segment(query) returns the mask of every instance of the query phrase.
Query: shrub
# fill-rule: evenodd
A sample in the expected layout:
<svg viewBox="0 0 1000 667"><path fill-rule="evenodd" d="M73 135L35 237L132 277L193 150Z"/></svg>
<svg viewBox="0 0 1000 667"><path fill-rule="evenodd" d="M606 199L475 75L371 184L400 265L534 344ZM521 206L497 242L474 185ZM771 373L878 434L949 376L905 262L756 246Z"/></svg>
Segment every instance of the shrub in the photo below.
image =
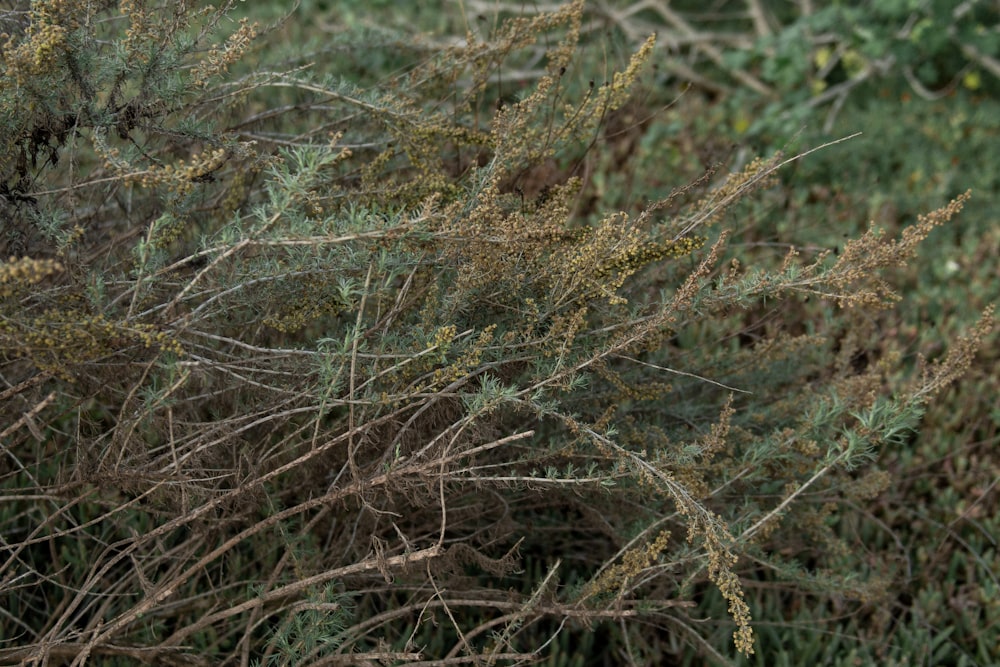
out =
<svg viewBox="0 0 1000 667"><path fill-rule="evenodd" d="M638 213L580 214L593 181L574 172L612 114L624 106L654 43L649 39L607 83L575 72L583 3L505 22L489 36L437 52L372 88L292 63L235 74L266 29L244 20L222 43L208 45L230 9L114 3L100 7L50 1L7 16L0 95L5 132L3 184L11 258L0 270L5 468L3 479L4 594L2 661L48 658L81 664L90 656L174 664L390 662L518 662L561 651L590 624L602 624L610 641L597 651L652 663L686 643L713 655L754 652L746 583L772 579L850 601L876 602L886 569L859 563L831 527L852 501L873 497L890 479L866 466L878 448L906 443L932 397L966 369L990 324L990 312L942 358L889 388L900 359L890 347L871 359L872 318L896 300L880 271L909 262L918 243L961 210L966 194L892 237L873 229L834 253L791 250L779 268L723 260L733 233L726 224L741 201L772 182L786 158L759 159L713 188L686 186ZM522 96L497 103L496 79L524 54L540 56L546 72ZM694 630L690 608L725 599L731 645ZM804 299L825 300L837 317L805 319Z"/></svg>

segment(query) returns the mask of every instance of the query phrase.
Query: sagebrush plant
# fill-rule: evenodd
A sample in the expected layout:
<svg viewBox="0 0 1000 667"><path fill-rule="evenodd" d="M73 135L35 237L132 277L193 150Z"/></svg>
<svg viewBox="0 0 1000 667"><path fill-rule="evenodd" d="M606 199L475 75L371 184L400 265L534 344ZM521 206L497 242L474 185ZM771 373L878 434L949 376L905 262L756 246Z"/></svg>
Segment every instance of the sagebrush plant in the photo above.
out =
<svg viewBox="0 0 1000 667"><path fill-rule="evenodd" d="M918 243L960 211L965 194L892 238L873 228L841 251L804 258L793 248L779 267L756 267L731 256L729 224L743 199L772 184L789 157L755 160L711 189L706 178L634 213L600 211L579 154L602 150L602 130L627 103L655 43L649 38L608 81L574 72L584 4L503 22L487 35L434 52L370 88L302 62L262 64L270 28L227 19L230 8L41 0L4 15L0 112L4 126L2 189L8 261L0 269L3 429L3 661L86 663L90 658L163 664L520 663L538 659L592 623L614 628L604 654L648 664L690 645L712 655L755 650L745 584L770 578L861 603L877 601L883 570L863 571L831 528L836 517L890 482L865 466L877 449L906 442L933 396L967 369L991 322L991 311L940 360L925 365L901 388L887 382L900 360L891 350L863 365L871 313L891 306L896 294L878 272L910 262ZM544 73L517 99L499 99L496 83L519 57L543 63ZM715 591L726 601L729 644L695 630L693 611ZM827 301L838 317L802 322L797 305L804 297ZM261 59L241 74L239 57Z"/></svg>

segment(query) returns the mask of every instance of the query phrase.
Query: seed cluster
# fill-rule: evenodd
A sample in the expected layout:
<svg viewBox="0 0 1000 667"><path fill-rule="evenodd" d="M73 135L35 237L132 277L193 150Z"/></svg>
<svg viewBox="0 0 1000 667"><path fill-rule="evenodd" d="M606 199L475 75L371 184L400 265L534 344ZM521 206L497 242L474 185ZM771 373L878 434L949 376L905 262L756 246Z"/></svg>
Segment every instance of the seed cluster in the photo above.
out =
<svg viewBox="0 0 1000 667"><path fill-rule="evenodd" d="M126 323L113 321L101 314L96 315L73 309L49 309L30 319L20 320L7 318L0 320L0 338L5 348L15 350L19 356L31 359L38 368L50 371L61 377L70 378L69 369L74 365L93 361L135 345L159 350L181 356L185 353L179 342L167 332L156 329L153 325L144 323Z"/></svg>
<svg viewBox="0 0 1000 667"><path fill-rule="evenodd" d="M0 264L0 298L6 298L21 293L28 287L36 284L47 277L63 271L63 266L57 261L50 259L35 259L27 257L18 258L11 257L4 263Z"/></svg>

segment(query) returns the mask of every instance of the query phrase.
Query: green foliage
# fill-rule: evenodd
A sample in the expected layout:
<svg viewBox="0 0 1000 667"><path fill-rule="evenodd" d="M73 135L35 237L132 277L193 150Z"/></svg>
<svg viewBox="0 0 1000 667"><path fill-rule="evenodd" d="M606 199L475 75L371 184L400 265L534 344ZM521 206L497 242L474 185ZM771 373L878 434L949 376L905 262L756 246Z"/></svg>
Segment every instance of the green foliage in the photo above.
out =
<svg viewBox="0 0 1000 667"><path fill-rule="evenodd" d="M267 655L264 665L297 665L312 664L328 655L335 655L343 632L353 618L349 598L338 593L328 584L323 591L318 594L307 596L295 608L291 609L283 622L273 630L271 642L276 651Z"/></svg>
<svg viewBox="0 0 1000 667"><path fill-rule="evenodd" d="M673 78L722 94L732 110L733 129L739 137L782 142L818 119L817 110L825 113L824 127L828 131L848 99L859 105L881 87L896 87L923 98L937 99L961 90L996 95L1000 78L1000 35L995 28L1000 17L995 6L987 2L911 2L907 0L872 3L850 0L824 3L752 3L732 1L718 3L708 15L698 3L675 2L669 8L653 5L639 12L634 2L612 2L610 11L594 13L615 28L631 36L653 29L666 31L666 43L687 57L664 65Z"/></svg>
<svg viewBox="0 0 1000 667"><path fill-rule="evenodd" d="M862 229L836 253L788 240L782 257L756 244L752 196L766 200L786 157L751 160L726 177L713 170L666 187L641 208L618 207L616 183L635 182L643 137L616 153L619 139L642 127L636 89L656 44L647 38L621 66L591 70L583 2L531 15L499 17L458 44L386 38L371 55L360 51L372 34L356 16L337 34L290 55L277 45L303 30L296 15L265 28L219 9L123 2L94 7L52 0L6 17L0 97L3 202L10 259L0 267L0 356L6 468L2 470L3 598L1 661L117 659L173 664L476 661L512 664L540 658L564 665L590 658L655 663L693 647L714 658L761 659L760 623L788 621L787 612L755 587L868 614L895 573L852 550L844 527L890 480L872 461L900 454L946 388L971 366L992 325L992 309L936 359L909 364L894 340L874 342L898 299L890 277L909 268L920 242L962 210L966 192L907 227ZM797 79L779 59L766 83ZM947 655L947 636L929 644L930 657ZM771 43L794 59L794 38ZM830 658L837 648L826 644L807 655ZM607 641L584 643L596 623ZM702 612L718 625L696 630Z"/></svg>

